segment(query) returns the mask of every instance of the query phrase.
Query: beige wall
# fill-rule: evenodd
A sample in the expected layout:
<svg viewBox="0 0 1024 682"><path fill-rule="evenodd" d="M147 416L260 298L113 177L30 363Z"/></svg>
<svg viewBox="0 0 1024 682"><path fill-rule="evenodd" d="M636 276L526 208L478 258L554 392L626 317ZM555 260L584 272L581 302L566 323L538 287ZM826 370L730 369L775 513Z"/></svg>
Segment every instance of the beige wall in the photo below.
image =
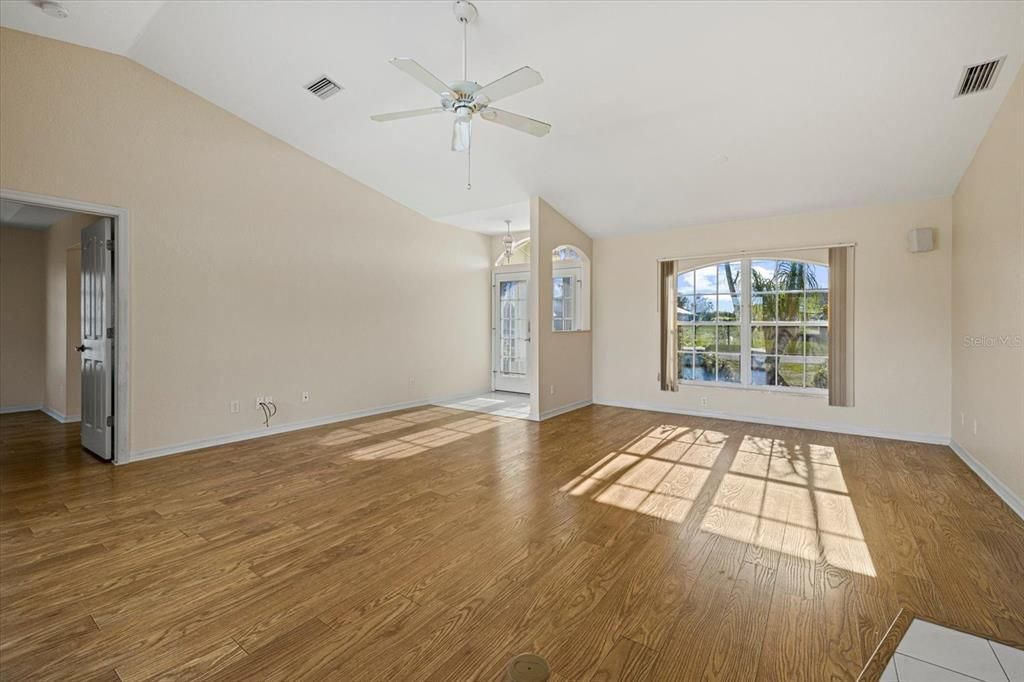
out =
<svg viewBox="0 0 1024 682"><path fill-rule="evenodd" d="M789 216L646 233L594 242L594 402L658 409L716 413L759 421L770 421L855 432L882 433L932 440L948 439L950 395L950 338L951 200L936 200ZM747 250L813 246L839 242L856 242L855 271L855 408L828 407L826 398L709 386L682 385L677 393L660 392L657 379L659 347L658 335L656 259ZM937 228L937 251L912 255L907 250L906 231L923 225ZM708 408L700 408L701 396L708 397Z"/></svg>
<svg viewBox="0 0 1024 682"><path fill-rule="evenodd" d="M44 273L45 231L0 227L0 410L37 409L42 405L44 394L44 374L45 352L44 336L45 318Z"/></svg>
<svg viewBox="0 0 1024 682"><path fill-rule="evenodd" d="M1020 72L953 196L952 429L953 439L1020 499L1024 499L1024 72Z"/></svg>
<svg viewBox="0 0 1024 682"><path fill-rule="evenodd" d="M256 395L273 395L280 408L274 424L298 423L401 403L486 390L489 367L489 242L484 236L429 221L127 59L6 29L0 31L0 184L5 188L125 207L131 211L131 448L136 453L260 429L263 415L253 404ZM242 404L240 415L228 412L231 399ZM311 402L301 404L301 391L311 392Z"/></svg>
<svg viewBox="0 0 1024 682"><path fill-rule="evenodd" d="M74 214L55 224L46 231L45 279L46 319L45 383L44 404L51 411L66 417L74 417L79 415L80 394L72 397L72 386L80 386L80 378L75 378L70 375L80 375L80 366L77 361L69 364L68 359L69 344L68 317L71 312L80 318L80 302L68 300L67 293L67 281L69 276L68 267L68 250L73 247L80 248L80 230L95 221L96 217L83 214Z"/></svg>
<svg viewBox="0 0 1024 682"><path fill-rule="evenodd" d="M592 331L552 332L552 315L553 275L552 250L560 245L573 245L593 260L594 247L591 239L544 200L539 198L531 200L531 279L536 283L530 290L538 297L531 300L536 316L531 316L533 341L531 350L536 358L536 389L532 396L532 411L542 418L562 408L592 399Z"/></svg>

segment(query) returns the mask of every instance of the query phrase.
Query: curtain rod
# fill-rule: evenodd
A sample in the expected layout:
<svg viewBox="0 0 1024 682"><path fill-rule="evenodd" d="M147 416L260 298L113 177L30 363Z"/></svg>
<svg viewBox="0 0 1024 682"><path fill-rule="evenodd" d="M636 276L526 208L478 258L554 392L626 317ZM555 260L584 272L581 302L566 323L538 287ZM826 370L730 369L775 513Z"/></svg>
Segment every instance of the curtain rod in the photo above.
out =
<svg viewBox="0 0 1024 682"><path fill-rule="evenodd" d="M697 260L719 258L740 257L752 254L764 254L784 252L827 249L837 247L856 247L856 242L844 242L809 246L762 249L747 249L716 253L690 256L672 257L666 257L658 258L657 262L689 260Z"/></svg>

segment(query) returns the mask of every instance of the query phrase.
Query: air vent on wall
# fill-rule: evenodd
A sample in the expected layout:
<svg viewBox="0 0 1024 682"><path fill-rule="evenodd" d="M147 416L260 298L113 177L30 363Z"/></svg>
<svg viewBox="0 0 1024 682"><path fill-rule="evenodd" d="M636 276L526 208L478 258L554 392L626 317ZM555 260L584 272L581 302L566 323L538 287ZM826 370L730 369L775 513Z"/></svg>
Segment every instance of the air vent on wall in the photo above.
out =
<svg viewBox="0 0 1024 682"><path fill-rule="evenodd" d="M341 91L342 87L326 76L322 77L306 85L307 90L321 99L324 100Z"/></svg>
<svg viewBox="0 0 1024 682"><path fill-rule="evenodd" d="M997 59L979 64L964 67L957 92L955 97L960 97L990 89L994 83L1005 57L1006 56Z"/></svg>

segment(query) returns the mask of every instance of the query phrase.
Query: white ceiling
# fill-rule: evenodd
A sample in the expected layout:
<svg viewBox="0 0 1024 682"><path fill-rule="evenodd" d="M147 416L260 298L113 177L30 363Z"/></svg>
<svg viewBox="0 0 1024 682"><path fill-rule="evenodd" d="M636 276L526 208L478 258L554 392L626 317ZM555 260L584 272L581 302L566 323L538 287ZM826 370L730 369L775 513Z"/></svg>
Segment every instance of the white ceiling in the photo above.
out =
<svg viewBox="0 0 1024 682"><path fill-rule="evenodd" d="M539 194L594 237L742 218L951 194L1021 66L1024 43L1024 2L809 3L621 2L477 2L481 18L470 30L469 77L483 84L525 64L543 73L545 84L503 101L500 107L553 123L553 132L541 140L481 121L475 125L472 192L464 189L464 155L448 152L451 119L438 116L380 124L369 121L369 114L436 105L434 94L386 63L393 56L410 56L448 81L459 77L460 31L447 2L97 2L66 2L72 17L63 21L48 18L26 0L1 3L0 24L124 54L284 140L427 216L473 223L461 214L508 206ZM955 100L951 98L963 66L1004 55L1008 58L993 91ZM304 91L302 86L323 73L337 79L346 90L323 102Z"/></svg>
<svg viewBox="0 0 1024 682"><path fill-rule="evenodd" d="M61 4L71 13L68 19L60 20L44 14L38 7L42 0L0 0L0 24L20 30L119 54L125 54L164 3L163 0L61 0Z"/></svg>
<svg viewBox="0 0 1024 682"><path fill-rule="evenodd" d="M513 233L530 230L530 212L529 199L522 201L507 205L470 211L449 216L441 216L438 220L463 228L493 235L498 234L504 234L506 230L505 220L511 220L510 228Z"/></svg>
<svg viewBox="0 0 1024 682"><path fill-rule="evenodd" d="M0 200L0 226L28 229L45 230L60 221L76 213L45 207L28 205L8 200Z"/></svg>

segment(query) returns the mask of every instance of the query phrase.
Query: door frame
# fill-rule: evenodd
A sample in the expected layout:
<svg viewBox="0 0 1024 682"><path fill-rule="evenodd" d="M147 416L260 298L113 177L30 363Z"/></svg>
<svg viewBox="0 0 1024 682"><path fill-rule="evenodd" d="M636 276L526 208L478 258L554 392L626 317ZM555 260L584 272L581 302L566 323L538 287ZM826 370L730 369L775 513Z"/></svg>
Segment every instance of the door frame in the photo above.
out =
<svg viewBox="0 0 1024 682"><path fill-rule="evenodd" d="M115 353L114 418L113 449L111 463L120 464L130 462L130 359L131 355L130 338L131 325L130 314L130 227L129 210L118 206L104 205L73 199L0 188L0 198L30 205L85 213L112 219L115 244L114 256L115 288L115 310L114 343Z"/></svg>
<svg viewBox="0 0 1024 682"><path fill-rule="evenodd" d="M498 366L500 358L500 336L498 328L500 318L498 286L498 278L504 276L524 276L532 288L532 274L528 264L515 264L511 265L497 266L492 270L491 279L491 307L492 311L491 320L491 330L492 334L491 347L491 391L499 390L496 385L498 374ZM529 352L526 359L529 363ZM527 390L526 395L531 391Z"/></svg>

